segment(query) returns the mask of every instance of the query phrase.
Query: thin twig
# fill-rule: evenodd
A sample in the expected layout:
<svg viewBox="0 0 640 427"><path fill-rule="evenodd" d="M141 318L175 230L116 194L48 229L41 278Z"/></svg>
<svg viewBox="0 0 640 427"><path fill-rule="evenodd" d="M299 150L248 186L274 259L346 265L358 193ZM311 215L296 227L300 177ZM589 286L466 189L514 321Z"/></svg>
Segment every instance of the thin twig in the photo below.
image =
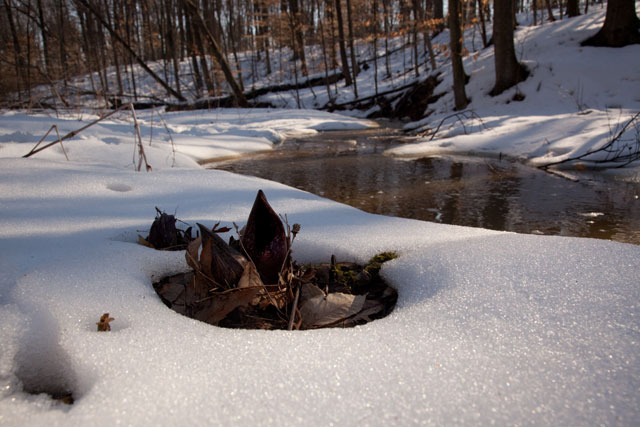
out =
<svg viewBox="0 0 640 427"><path fill-rule="evenodd" d="M141 170L142 161L144 160L145 165L147 173L152 170L152 169L147 160L142 141L139 123L138 123L134 108L132 103L128 104L131 111L134 122L134 128L136 133L137 139L138 151L139 157L139 161L137 167L137 171Z"/></svg>
<svg viewBox="0 0 640 427"><path fill-rule="evenodd" d="M640 125L640 111L628 120L625 124L604 146L587 152L581 155L568 158L554 162L548 163L539 168L544 169L549 167L574 161L581 160L596 153L603 152L613 155L599 161L593 161L597 163L626 162L615 167L623 167L640 158L640 130L634 142L636 147L634 152L626 154L622 154L625 149L631 150L631 146L626 141L621 148L613 149L614 144L619 141L623 135L632 124L638 128Z"/></svg>
<svg viewBox="0 0 640 427"><path fill-rule="evenodd" d="M56 144L75 136L81 132L107 118L128 107L128 105L124 105L100 118L76 130L70 132L58 140L45 145L41 147L36 149L37 145L30 152L23 156L23 158L27 158Z"/></svg>
<svg viewBox="0 0 640 427"><path fill-rule="evenodd" d="M301 285L299 283L296 289L296 290L291 313L289 319L287 330L291 331L293 329L293 325L298 309L297 309L299 298Z"/></svg>

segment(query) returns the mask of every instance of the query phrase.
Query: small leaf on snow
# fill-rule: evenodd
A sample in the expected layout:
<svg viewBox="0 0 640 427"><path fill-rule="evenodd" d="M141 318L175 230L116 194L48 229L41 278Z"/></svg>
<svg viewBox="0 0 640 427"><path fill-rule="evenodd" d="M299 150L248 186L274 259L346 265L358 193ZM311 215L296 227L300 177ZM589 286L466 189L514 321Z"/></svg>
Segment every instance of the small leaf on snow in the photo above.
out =
<svg viewBox="0 0 640 427"><path fill-rule="evenodd" d="M288 253L288 247L286 235L283 224L278 216L267 201L261 189L257 195L242 236L242 243L249 256L253 261L263 281L270 284L278 283L278 276Z"/></svg>
<svg viewBox="0 0 640 427"><path fill-rule="evenodd" d="M300 296L305 298L300 307L300 312L302 316L303 325L308 328L320 327L338 323L348 318L357 314L363 307L366 297L365 295L355 295L340 293L330 293L325 296L322 290L311 284L305 283L302 288Z"/></svg>
<svg viewBox="0 0 640 427"><path fill-rule="evenodd" d="M97 324L97 330L100 331L110 331L111 329L109 323L115 319L111 317L109 317L109 313L104 313L96 324Z"/></svg>

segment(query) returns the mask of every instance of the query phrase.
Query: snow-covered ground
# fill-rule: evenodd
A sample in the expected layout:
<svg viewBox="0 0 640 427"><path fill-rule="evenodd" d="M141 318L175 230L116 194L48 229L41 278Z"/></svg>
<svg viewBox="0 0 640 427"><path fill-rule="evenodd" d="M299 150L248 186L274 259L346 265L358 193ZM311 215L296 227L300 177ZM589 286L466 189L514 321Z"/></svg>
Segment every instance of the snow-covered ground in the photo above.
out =
<svg viewBox="0 0 640 427"><path fill-rule="evenodd" d="M373 215L279 184L199 167L198 161L269 149L285 136L331 129L366 128L372 123L343 116L306 110L214 110L207 112L161 113L169 130L150 112L138 113L146 153L153 172L135 172L136 153L131 115L123 112L80 133L64 143L70 162L56 145L28 159L21 158L54 123L64 135L97 118L81 112L62 116L5 111L0 117L0 425L307 425L458 424L635 425L640 414L640 285L637 272L640 246L590 239L522 235ZM275 210L303 226L293 248L298 262L327 261L332 253L340 260L364 261L379 251L397 251L400 256L383 267L383 274L399 291L398 305L389 317L357 328L299 332L226 330L183 317L165 307L150 285L161 276L187 270L183 253L160 252L136 244L137 234L147 232L157 208L174 213L184 222L243 226L258 188L264 190ZM594 146L598 135L606 132L606 109L638 110L638 47L596 50L576 47L585 33L566 35L566 26L596 28L604 15L598 9L587 16L521 31L519 40L528 40L524 58L535 74L520 87L526 101L503 106L510 94L494 99L474 94L475 110L492 130L447 139L448 150L500 152L534 158L546 155L532 141L539 133L554 157ZM605 58L621 67L607 67L607 74L577 85L579 76L552 78L551 72L581 71L581 67L601 68L592 58ZM72 391L75 403L70 407L29 391ZM555 34L567 50L547 59L544 39ZM472 85L489 90L491 82L468 62ZM114 317L111 333L96 332L96 323L105 311ZM579 117L575 98L562 88L573 92L593 113ZM492 62L481 52L475 63L490 69ZM447 100L445 96L436 107L443 116Z"/></svg>
<svg viewBox="0 0 640 427"><path fill-rule="evenodd" d="M312 110L251 109L220 109L216 110L175 113L158 112L150 110L138 111L136 115L147 160L153 169L172 167L199 167L197 162L209 159L231 157L258 151L272 150L274 145L288 137L314 134L320 131L352 129L364 129L378 126L373 122ZM130 110L124 110L95 124L63 143L64 150L59 144L35 154L38 158L54 160L65 160L65 150L70 161L82 163L104 163L125 167L137 164L136 136L133 116ZM20 157L26 155L54 124L61 137L101 118L92 113L80 112L63 114L11 112L0 114L0 157ZM54 129L44 143L58 140Z"/></svg>
<svg viewBox="0 0 640 427"><path fill-rule="evenodd" d="M451 114L454 107L453 93L449 92L429 108L434 113L420 122L407 124L408 129L429 132L443 124L433 141L428 137L416 143L389 150L389 155L415 157L438 153L469 153L483 155L506 155L524 160L533 165L542 165L593 151L606 144L632 116L640 112L640 44L616 49L581 47L579 43L601 28L605 11L598 6L596 10L586 15L537 26L521 26L515 33L516 56L531 72L527 80L495 97L488 96L495 82L493 48L477 51L464 59L465 71L472 77L465 90L471 99L464 118ZM605 159L605 155L600 153L586 158L583 163L588 166ZM438 89L452 86L451 73L447 73ZM625 137L637 137L640 129L632 127ZM525 95L524 101L513 101L515 94ZM637 166L633 174L639 179ZM526 23L526 18L522 15L519 20Z"/></svg>
<svg viewBox="0 0 640 427"><path fill-rule="evenodd" d="M0 160L0 272L0 425L213 425L270 425L490 424L634 424L640 411L640 321L637 313L640 294L637 272L639 246L587 239L519 235L373 215L274 183L212 170L168 169L146 173L119 168L62 161L11 158ZM303 226L293 249L299 262L325 261L334 253L338 259L364 261L379 251L396 250L401 256L384 267L384 275L399 291L398 306L389 317L355 329L296 332L225 330L180 316L163 305L150 284L161 276L187 270L183 253L159 252L136 244L136 235L149 227L157 206L190 223L244 223L257 189L263 188L276 211ZM30 390L72 390L76 401L70 408L43 395L24 394L23 386ZM110 333L96 333L96 322L105 311L115 318Z"/></svg>

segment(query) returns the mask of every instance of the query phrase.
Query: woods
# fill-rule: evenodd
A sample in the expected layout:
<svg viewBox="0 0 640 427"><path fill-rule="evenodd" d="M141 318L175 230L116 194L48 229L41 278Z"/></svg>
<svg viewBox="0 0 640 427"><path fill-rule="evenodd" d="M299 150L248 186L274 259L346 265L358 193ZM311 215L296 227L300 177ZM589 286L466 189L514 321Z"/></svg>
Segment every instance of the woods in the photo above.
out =
<svg viewBox="0 0 640 427"><path fill-rule="evenodd" d="M544 22L543 7L547 9L547 21L556 20L551 7L560 8L560 18L579 15L579 1L450 0L445 8L441 0L222 0L3 0L0 12L0 68L3 78L0 84L0 96L6 105L9 94L20 106L33 103L31 91L36 85L49 85L58 102L67 106L64 92L73 76L88 75L91 92L107 106L117 106L118 100L137 102L152 96L138 91L139 67L163 88L166 96L176 101L230 95L237 106L248 106L245 91L254 87L257 80L267 77L276 84L295 82L296 86L303 85L309 76L324 75L326 90L332 100L329 77L341 71L345 83L358 99L358 75L361 67L380 67L391 78L389 56L399 49L406 52L406 69L418 78L436 67L435 54L443 51L453 61L456 78L456 106L460 109L467 98L460 83L464 70L456 63L467 54L462 37L465 29L477 30L484 48L495 42L497 74L493 93L499 93L526 77L526 70L517 64L513 50L513 32L515 11L530 11L536 21ZM584 44L605 45L637 42L638 19L634 12L633 0L611 0L603 31ZM450 46L433 47L430 39L448 27L453 35ZM188 63L188 73L181 72L181 66ZM587 11L590 0L585 0L582 5ZM375 73L376 93L380 81ZM493 37L486 31L493 25ZM107 74L112 69L115 79Z"/></svg>

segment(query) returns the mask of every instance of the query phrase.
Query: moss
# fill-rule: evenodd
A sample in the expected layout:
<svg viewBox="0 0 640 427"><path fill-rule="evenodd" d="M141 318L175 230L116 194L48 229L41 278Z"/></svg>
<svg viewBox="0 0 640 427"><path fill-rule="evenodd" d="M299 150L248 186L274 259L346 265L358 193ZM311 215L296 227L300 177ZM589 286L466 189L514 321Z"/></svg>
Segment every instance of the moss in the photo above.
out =
<svg viewBox="0 0 640 427"><path fill-rule="evenodd" d="M370 259L368 263L364 268L369 274L374 275L378 275L380 270L383 263L393 259L397 258L398 255L394 252L384 252L377 254Z"/></svg>

